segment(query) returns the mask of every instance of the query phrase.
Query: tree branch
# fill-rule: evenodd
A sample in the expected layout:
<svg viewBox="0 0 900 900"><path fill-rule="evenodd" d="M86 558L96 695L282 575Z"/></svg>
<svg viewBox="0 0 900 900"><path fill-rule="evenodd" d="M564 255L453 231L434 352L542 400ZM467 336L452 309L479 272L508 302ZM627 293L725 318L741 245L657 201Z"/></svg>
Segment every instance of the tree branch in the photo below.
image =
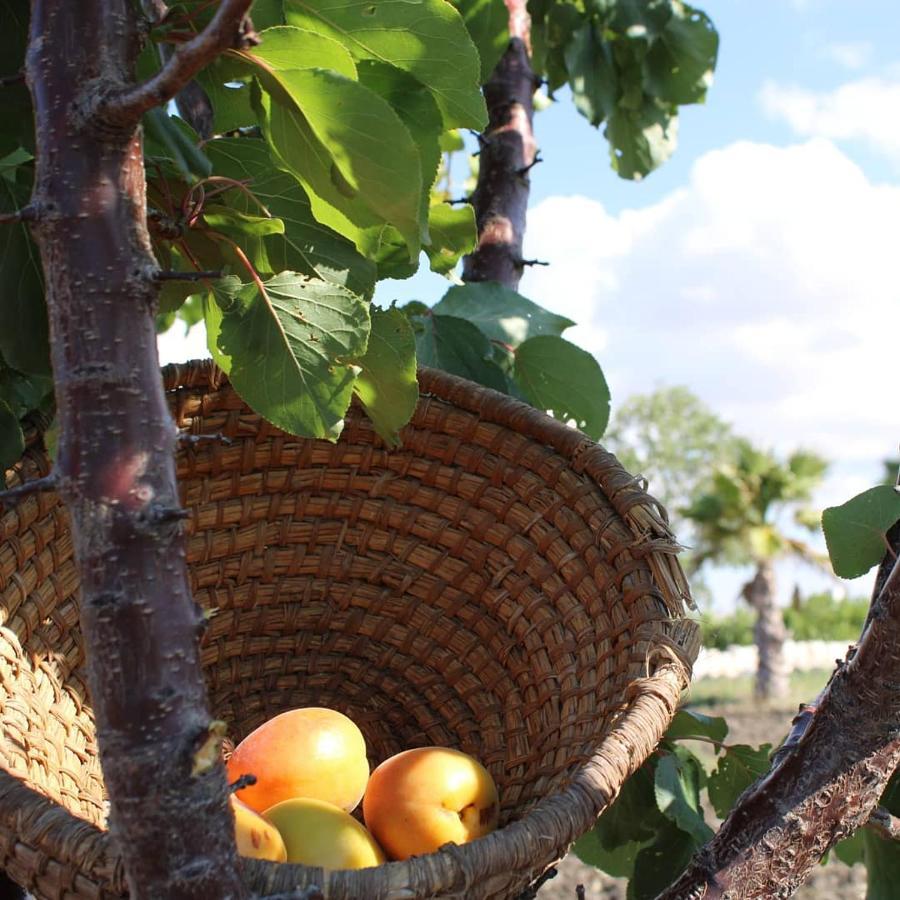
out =
<svg viewBox="0 0 900 900"><path fill-rule="evenodd" d="M122 125L130 125L138 122L143 114L154 107L161 106L173 98L189 84L196 74L226 49L254 45L258 40L251 26L246 26L246 17L253 0L222 0L212 20L193 40L178 47L159 72L147 81L107 98L101 103L98 113L105 120Z"/></svg>
<svg viewBox="0 0 900 900"><path fill-rule="evenodd" d="M893 815L886 809L882 807L878 807L872 813L867 823L867 827L884 840L895 841L900 840L900 818Z"/></svg>
<svg viewBox="0 0 900 900"><path fill-rule="evenodd" d="M836 843L870 821L881 794L900 761L900 651L900 564L895 562L872 603L869 620L858 645L837 668L811 716L802 714L796 720L790 748L776 760L771 771L746 791L710 843L698 852L684 873L658 900L672 900L728 898L750 900L788 896L802 883L824 854ZM893 561L895 546L888 553Z"/></svg>
<svg viewBox="0 0 900 900"><path fill-rule="evenodd" d="M5 506L11 506L21 498L38 493L44 493L57 490L58 486L57 479L53 473L44 477L25 482L12 488L0 491L0 511Z"/></svg>

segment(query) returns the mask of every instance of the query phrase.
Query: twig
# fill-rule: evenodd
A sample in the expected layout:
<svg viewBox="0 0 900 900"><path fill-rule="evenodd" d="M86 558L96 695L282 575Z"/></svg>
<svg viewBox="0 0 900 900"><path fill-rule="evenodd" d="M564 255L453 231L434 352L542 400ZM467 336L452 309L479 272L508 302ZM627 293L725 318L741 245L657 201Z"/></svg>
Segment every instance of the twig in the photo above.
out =
<svg viewBox="0 0 900 900"><path fill-rule="evenodd" d="M236 780L229 785L229 793L235 793L245 788L256 784L257 778L254 774L246 773L237 778Z"/></svg>
<svg viewBox="0 0 900 900"><path fill-rule="evenodd" d="M28 205L18 210L0 213L0 224L14 224L29 221L33 221L37 216L37 211L34 206Z"/></svg>
<svg viewBox="0 0 900 900"><path fill-rule="evenodd" d="M515 899L518 900L535 900L541 887L558 874L558 870L555 866L551 866L532 884Z"/></svg>
<svg viewBox="0 0 900 900"><path fill-rule="evenodd" d="M251 46L259 41L252 27L243 27L252 0L223 0L209 24L191 41L180 46L157 74L143 83L133 86L102 101L98 111L99 115L108 121L124 125L138 122L144 113L171 100L208 64L224 51L231 48Z"/></svg>
<svg viewBox="0 0 900 900"><path fill-rule="evenodd" d="M520 177L525 175L536 165L544 161L542 157L537 153L531 163L516 169L516 175L520 176Z"/></svg>
<svg viewBox="0 0 900 900"><path fill-rule="evenodd" d="M885 808L880 806L873 810L866 824L868 828L884 840L892 841L896 841L900 840L900 818L893 815Z"/></svg>
<svg viewBox="0 0 900 900"><path fill-rule="evenodd" d="M545 266L549 266L551 264L547 261L543 261L535 259L519 259L516 264L519 267Z"/></svg>
<svg viewBox="0 0 900 900"><path fill-rule="evenodd" d="M56 476L52 473L41 478L25 482L12 488L0 492L0 507L14 505L12 501L17 501L24 497L39 493L51 492L57 490L58 484Z"/></svg>
<svg viewBox="0 0 900 900"><path fill-rule="evenodd" d="M224 273L220 270L194 271L167 271L163 270L156 273L155 280L160 281L197 281L209 279L214 280L222 278Z"/></svg>
<svg viewBox="0 0 900 900"><path fill-rule="evenodd" d="M25 79L24 69L17 72L10 75L0 77L0 88L11 86L23 82Z"/></svg>
<svg viewBox="0 0 900 900"><path fill-rule="evenodd" d="M451 206L456 205L470 204L472 202L470 197L462 197L460 198L449 198L444 200L443 202Z"/></svg>
<svg viewBox="0 0 900 900"><path fill-rule="evenodd" d="M233 444L232 439L223 434L197 434L179 433L177 437L178 444L195 445L202 443L212 443L214 442L229 445Z"/></svg>

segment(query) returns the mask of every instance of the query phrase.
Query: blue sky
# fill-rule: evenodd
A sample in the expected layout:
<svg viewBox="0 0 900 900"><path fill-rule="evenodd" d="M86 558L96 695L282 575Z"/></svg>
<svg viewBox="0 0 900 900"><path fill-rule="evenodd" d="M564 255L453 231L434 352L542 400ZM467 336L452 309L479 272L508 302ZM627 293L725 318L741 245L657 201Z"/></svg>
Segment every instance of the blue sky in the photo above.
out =
<svg viewBox="0 0 900 900"><path fill-rule="evenodd" d="M714 20L721 37L718 69L706 104L682 111L677 154L642 183L623 182L609 169L606 141L579 116L563 91L555 105L535 117L537 140L546 162L534 169L526 255L551 261L550 268L529 270L521 285L524 295L580 323L569 336L599 358L616 401L661 384L686 384L744 435L782 451L806 445L834 460L831 474L817 501L821 506L844 501L879 478L882 458L895 453L900 433L895 371L900 320L900 52L900 2L890 0L711 0L699 4ZM375 300L438 300L448 284L425 271L405 282L383 282ZM164 362L202 353L203 335L192 333L186 341L171 333L160 341ZM746 573L719 571L711 580L718 608L731 607ZM795 580L808 590L834 583L793 566L781 567L781 593L786 600ZM867 578L848 587L853 594L868 591Z"/></svg>

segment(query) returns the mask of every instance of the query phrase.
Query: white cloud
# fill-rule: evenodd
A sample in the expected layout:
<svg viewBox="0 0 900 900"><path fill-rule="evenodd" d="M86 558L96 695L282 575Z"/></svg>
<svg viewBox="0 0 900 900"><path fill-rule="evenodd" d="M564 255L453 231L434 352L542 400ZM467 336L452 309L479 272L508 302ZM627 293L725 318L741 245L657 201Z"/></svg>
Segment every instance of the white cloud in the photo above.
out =
<svg viewBox="0 0 900 900"><path fill-rule="evenodd" d="M526 255L551 261L550 268L528 271L521 289L527 296L582 324L572 338L599 356L617 400L660 382L688 384L747 436L782 449L803 445L877 475L880 458L893 452L900 437L900 416L885 413L896 408L894 374L900 325L900 282L896 270L900 188L870 183L860 169L828 141L816 140L787 148L741 142L703 156L694 167L689 184L658 203L612 216L598 203L582 197L554 197L538 205L529 216Z"/></svg>
<svg viewBox="0 0 900 900"><path fill-rule="evenodd" d="M873 52L873 47L871 43L864 41L842 42L826 44L820 49L820 54L823 58L833 62L842 67L849 70L857 70L863 68L870 59Z"/></svg>
<svg viewBox="0 0 900 900"><path fill-rule="evenodd" d="M877 152L895 161L900 165L900 117L895 113L900 107L900 81L871 77L847 83L830 92L818 92L794 85L785 85L772 81L765 82L758 97L765 113L772 118L784 120L797 135L804 137L823 137L838 140L851 140L864 142Z"/></svg>

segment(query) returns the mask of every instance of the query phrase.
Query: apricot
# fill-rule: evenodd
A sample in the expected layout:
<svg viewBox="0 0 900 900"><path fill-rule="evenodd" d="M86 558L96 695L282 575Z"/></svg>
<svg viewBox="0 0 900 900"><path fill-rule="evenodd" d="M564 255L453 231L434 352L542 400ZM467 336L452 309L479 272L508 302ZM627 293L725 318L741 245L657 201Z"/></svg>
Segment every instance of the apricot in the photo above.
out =
<svg viewBox="0 0 900 900"><path fill-rule="evenodd" d="M399 860L435 851L446 843L462 844L487 834L496 828L499 814L498 792L490 773L474 758L460 751L438 747L427 747L404 751L383 762L372 772L363 802L365 824L390 858Z"/></svg>
<svg viewBox="0 0 900 900"><path fill-rule="evenodd" d="M361 732L349 718L332 709L312 707L291 710L271 718L249 734L235 749L226 766L230 783L246 773L256 776L256 783L240 790L239 799L258 813L282 801L298 797L322 800L349 811L357 806L365 790L369 772L365 741Z"/></svg>
<svg viewBox="0 0 900 900"><path fill-rule="evenodd" d="M232 795L230 799L234 814L237 849L238 855L277 862L285 862L287 858L286 848L281 836L276 827Z"/></svg>
<svg viewBox="0 0 900 900"><path fill-rule="evenodd" d="M332 804L313 799L295 798L277 804L266 811L266 818L274 824L283 838L287 854L287 862L321 867L325 869L357 869L380 865L386 860L384 854L370 833L344 810Z"/></svg>

